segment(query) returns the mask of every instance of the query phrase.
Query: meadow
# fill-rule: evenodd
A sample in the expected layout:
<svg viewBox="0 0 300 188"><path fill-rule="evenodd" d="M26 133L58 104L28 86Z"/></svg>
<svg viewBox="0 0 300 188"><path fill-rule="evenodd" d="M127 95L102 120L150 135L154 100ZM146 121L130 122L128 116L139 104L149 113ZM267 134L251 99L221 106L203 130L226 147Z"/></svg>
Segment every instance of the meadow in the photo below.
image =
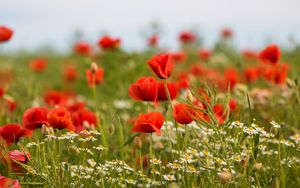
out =
<svg viewBox="0 0 300 188"><path fill-rule="evenodd" d="M234 36L231 30L224 28L214 48L207 49L198 44L194 33L186 31L177 36L182 48L177 51L167 51L160 48L159 35L149 36L147 48L134 52L125 51L122 47L122 40L116 37L104 36L99 39L96 47L84 41L78 41L74 44L73 52L66 54L29 53L10 54L0 53L0 188L39 187L91 187L166 187L170 188L209 187L300 187L300 116L299 74L300 48L296 46L288 49L281 48L279 44L268 44L260 51L236 49L232 44ZM13 33L0 27L0 45L8 45Z"/></svg>

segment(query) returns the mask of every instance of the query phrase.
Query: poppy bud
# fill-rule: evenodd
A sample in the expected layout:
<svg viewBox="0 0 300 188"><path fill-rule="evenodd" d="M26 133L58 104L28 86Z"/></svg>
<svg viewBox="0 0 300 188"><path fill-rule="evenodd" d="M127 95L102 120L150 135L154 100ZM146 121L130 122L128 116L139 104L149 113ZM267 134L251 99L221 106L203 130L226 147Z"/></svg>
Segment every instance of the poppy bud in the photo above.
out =
<svg viewBox="0 0 300 188"><path fill-rule="evenodd" d="M41 129L41 133L44 135L54 135L54 132L53 127L45 126L47 125L42 125Z"/></svg>
<svg viewBox="0 0 300 188"><path fill-rule="evenodd" d="M263 167L262 163L255 163L253 167L253 170L256 170L254 171L259 170Z"/></svg>
<svg viewBox="0 0 300 188"><path fill-rule="evenodd" d="M135 137L133 142L135 146L139 149L143 148L142 147L142 143L141 139L137 136L138 137Z"/></svg>
<svg viewBox="0 0 300 188"><path fill-rule="evenodd" d="M92 74L96 74L96 73L98 69L98 65L94 62L91 64L91 68Z"/></svg>
<svg viewBox="0 0 300 188"><path fill-rule="evenodd" d="M218 173L218 178L220 182L226 184L224 183L228 183L232 180L233 176L230 172L222 172Z"/></svg>
<svg viewBox="0 0 300 188"><path fill-rule="evenodd" d="M189 102L190 101L194 101L193 98L192 92L188 89L185 94L185 95Z"/></svg>

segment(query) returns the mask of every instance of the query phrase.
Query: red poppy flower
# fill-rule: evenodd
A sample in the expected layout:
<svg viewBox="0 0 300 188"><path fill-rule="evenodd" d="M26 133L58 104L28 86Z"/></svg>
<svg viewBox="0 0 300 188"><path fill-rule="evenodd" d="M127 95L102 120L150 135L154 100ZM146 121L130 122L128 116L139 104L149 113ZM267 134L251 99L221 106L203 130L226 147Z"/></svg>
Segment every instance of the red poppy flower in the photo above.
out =
<svg viewBox="0 0 300 188"><path fill-rule="evenodd" d="M13 113L17 108L17 102L12 98L7 98L5 99L6 105L8 112Z"/></svg>
<svg viewBox="0 0 300 188"><path fill-rule="evenodd" d="M209 104L210 102L210 98L207 93L203 88L198 88L197 91L198 96L202 98L200 99L205 99Z"/></svg>
<svg viewBox="0 0 300 188"><path fill-rule="evenodd" d="M214 114L219 123L219 124L223 124L225 120L225 118L224 109L222 105L218 104L213 107Z"/></svg>
<svg viewBox="0 0 300 188"><path fill-rule="evenodd" d="M109 36L104 36L99 40L98 44L102 49L107 50L112 49L116 49L120 46L121 40L118 38L113 38Z"/></svg>
<svg viewBox="0 0 300 188"><path fill-rule="evenodd" d="M164 101L168 100L168 96L166 92L165 83L163 82L158 82L158 88L157 101ZM170 95L171 100L175 99L177 97L178 93L178 88L176 83L168 82L170 83L167 83L168 90Z"/></svg>
<svg viewBox="0 0 300 188"><path fill-rule="evenodd" d="M152 77L142 77L135 83L130 85L129 90L128 88L129 95L132 99L136 100L149 101L155 101L157 96L158 89L158 85L156 80Z"/></svg>
<svg viewBox="0 0 300 188"><path fill-rule="evenodd" d="M185 31L181 33L180 32L179 39L182 43L190 43L195 41L196 40L196 36L191 32L189 31Z"/></svg>
<svg viewBox="0 0 300 188"><path fill-rule="evenodd" d="M73 123L76 129L76 132L79 132L83 130L88 128L91 129L95 129L97 125L97 117L92 111L85 109L80 109L72 114L72 117Z"/></svg>
<svg viewBox="0 0 300 188"><path fill-rule="evenodd" d="M22 172L23 170L22 166L18 163L26 164L31 158L30 154L28 152L24 152L17 150L13 150L8 152L8 156L4 156L6 155L3 153L1 153L1 158L2 162L6 165L14 172Z"/></svg>
<svg viewBox="0 0 300 188"><path fill-rule="evenodd" d="M185 104L176 104L174 105L173 116L176 121L177 122L181 124L188 124L192 122L193 120L194 115L195 117L195 112L192 108Z"/></svg>
<svg viewBox="0 0 300 188"><path fill-rule="evenodd" d="M48 64L47 60L46 60L42 58L39 58L34 60L30 63L30 67L33 71L38 72L42 72L46 69Z"/></svg>
<svg viewBox="0 0 300 188"><path fill-rule="evenodd" d="M2 98L3 94L4 96L5 91L1 86L0 89L0 98Z"/></svg>
<svg viewBox="0 0 300 188"><path fill-rule="evenodd" d="M239 76L237 70L233 68L227 68L224 73L225 79L228 87L229 84L231 89L232 88L233 88L239 80Z"/></svg>
<svg viewBox="0 0 300 188"><path fill-rule="evenodd" d="M173 62L170 61L170 58L168 54L159 54L161 55L156 55L154 56L147 62L149 66L150 66L152 70L159 78L163 79L167 79L171 74L174 66Z"/></svg>
<svg viewBox="0 0 300 188"><path fill-rule="evenodd" d="M75 81L78 77L77 71L76 71L75 67L69 64L68 64L64 66L63 76L65 80L71 82Z"/></svg>
<svg viewBox="0 0 300 188"><path fill-rule="evenodd" d="M233 35L233 31L232 30L228 28L225 28L221 30L221 34L222 38L227 39L232 37Z"/></svg>
<svg viewBox="0 0 300 188"><path fill-rule="evenodd" d="M148 45L154 47L156 47L158 43L159 37L160 36L153 34L155 35L150 36L148 39Z"/></svg>
<svg viewBox="0 0 300 188"><path fill-rule="evenodd" d="M32 132L18 124L14 123L9 123L11 124L7 124L1 127L0 128L0 138L5 141L7 145L10 145L19 141L21 137L27 136L31 136L32 134Z"/></svg>
<svg viewBox="0 0 300 188"><path fill-rule="evenodd" d="M10 40L13 35L13 30L5 26L0 26L0 43L5 42Z"/></svg>
<svg viewBox="0 0 300 188"><path fill-rule="evenodd" d="M204 76L207 71L207 68L200 64L194 64L193 66L192 64L191 70L190 70L193 75L196 76Z"/></svg>
<svg viewBox="0 0 300 188"><path fill-rule="evenodd" d="M175 52L169 53L170 59L171 62L175 62L178 63L176 62L183 63L186 59L186 54L184 52L180 51L179 52Z"/></svg>
<svg viewBox="0 0 300 188"><path fill-rule="evenodd" d="M265 79L271 83L278 84L284 84L288 75L290 65L285 63L279 63L281 64L277 64L274 66L264 66L263 71L263 75Z"/></svg>
<svg viewBox="0 0 300 188"><path fill-rule="evenodd" d="M230 99L229 102L229 107L231 112L235 110L237 106L237 103L235 99Z"/></svg>
<svg viewBox="0 0 300 188"><path fill-rule="evenodd" d="M32 130L42 127L42 125L48 125L47 116L49 109L45 107L34 107L29 109L28 109L24 112L22 120L22 123L25 128Z"/></svg>
<svg viewBox="0 0 300 188"><path fill-rule="evenodd" d="M244 75L247 81L252 83L256 81L259 77L260 75L260 71L258 67L247 67L246 69L245 67L244 74Z"/></svg>
<svg viewBox="0 0 300 188"><path fill-rule="evenodd" d="M274 73L274 83L277 84L284 84L288 75L289 69L290 69L290 65L285 63L279 63L281 64L277 64L274 69L275 69L273 75Z"/></svg>
<svg viewBox="0 0 300 188"><path fill-rule="evenodd" d="M161 135L161 131L160 130L163 125L164 121L164 116L159 112L149 112L151 113L141 114L140 114L135 122L134 126L131 131L133 132L137 132L148 133L156 132L157 135Z"/></svg>
<svg viewBox="0 0 300 188"><path fill-rule="evenodd" d="M85 102L79 101L75 101L77 102L74 102L70 104L67 105L67 108L70 113L72 113L85 108L86 105Z"/></svg>
<svg viewBox="0 0 300 188"><path fill-rule="evenodd" d="M203 48L199 50L199 55L200 59L204 60L205 61L209 59L212 55L212 54L211 50Z"/></svg>
<svg viewBox="0 0 300 188"><path fill-rule="evenodd" d="M80 55L85 55L87 56L91 54L92 49L91 45L88 42L82 41L78 42L74 45L74 52Z"/></svg>
<svg viewBox="0 0 300 188"><path fill-rule="evenodd" d="M54 91L49 91L45 94L44 99L45 103L51 106L55 106L56 105L62 106L66 104L67 103L67 99L68 99L66 95L64 95L66 94L60 91L56 91L52 90Z"/></svg>
<svg viewBox="0 0 300 188"><path fill-rule="evenodd" d="M102 83L104 74L104 70L101 68L96 68L98 69L94 72L93 70L89 69L86 70L86 76L89 88L90 87L94 87L99 84Z"/></svg>
<svg viewBox="0 0 300 188"><path fill-rule="evenodd" d="M280 57L280 50L278 46L274 44L267 46L265 49L260 52L258 56L260 60L264 63L276 64L279 61Z"/></svg>
<svg viewBox="0 0 300 188"><path fill-rule="evenodd" d="M181 73L179 74L179 78L176 82L177 86L178 86L178 90L185 89L187 89L189 87L190 83L188 76L186 73Z"/></svg>
<svg viewBox="0 0 300 188"><path fill-rule="evenodd" d="M206 107L203 102L199 101L200 100L195 100L193 103L194 106L198 108L199 109L194 109L195 113L195 115L194 115L196 119L201 120L202 120L202 119L204 115L204 114L201 110L207 109L206 108ZM209 103L209 99L205 99L208 100Z"/></svg>
<svg viewBox="0 0 300 188"><path fill-rule="evenodd" d="M70 112L66 109L62 107L58 107L50 110L47 115L47 119L49 123L49 125L53 127L53 128L62 129L67 129L70 131L74 131L75 129L74 125L73 125L71 116Z"/></svg>
<svg viewBox="0 0 300 188"><path fill-rule="evenodd" d="M0 187L3 188L21 188L21 186L18 181L19 180L16 180L2 176L0 176Z"/></svg>

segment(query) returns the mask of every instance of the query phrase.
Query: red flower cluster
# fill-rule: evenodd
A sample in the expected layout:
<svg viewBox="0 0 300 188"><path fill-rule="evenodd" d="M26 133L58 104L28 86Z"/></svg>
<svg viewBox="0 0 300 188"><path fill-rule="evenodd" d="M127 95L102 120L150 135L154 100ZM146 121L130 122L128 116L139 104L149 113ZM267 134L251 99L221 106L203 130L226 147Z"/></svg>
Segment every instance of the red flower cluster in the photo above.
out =
<svg viewBox="0 0 300 188"><path fill-rule="evenodd" d="M275 84L284 84L288 75L289 70L290 66L289 64L283 63L279 63L279 64L267 66L266 65L262 71L262 74L265 79L269 82Z"/></svg>
<svg viewBox="0 0 300 188"><path fill-rule="evenodd" d="M97 118L95 114L91 111L85 108L85 104L81 102L78 102L68 106L60 106L56 108L50 110L45 107L34 107L26 110L23 115L23 120L22 124L26 129L33 130L42 127L42 125L50 126L54 128L61 129L66 129L70 131L74 131L79 132L85 129L92 129L96 128L97 124Z"/></svg>

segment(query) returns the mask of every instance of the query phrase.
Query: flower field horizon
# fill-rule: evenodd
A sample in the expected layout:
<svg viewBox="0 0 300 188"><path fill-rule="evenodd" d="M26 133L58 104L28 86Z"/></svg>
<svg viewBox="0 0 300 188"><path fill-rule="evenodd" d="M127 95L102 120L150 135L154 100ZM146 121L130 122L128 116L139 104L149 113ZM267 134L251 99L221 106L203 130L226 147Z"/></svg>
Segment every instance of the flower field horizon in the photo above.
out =
<svg viewBox="0 0 300 188"><path fill-rule="evenodd" d="M122 47L123 39L116 36L102 35L95 46L85 40L79 39L72 44L72 52L68 53L37 52L7 54L1 51L1 46L9 45L15 34L14 30L8 26L0 25L0 188L53 187L91 188L98 187L155 187L178 188L211 187L268 187L275 188L300 186L300 111L299 75L300 47L296 45L287 49L281 48L280 44L270 43L260 50L238 49L233 45L235 34L230 28L221 29L219 39L212 48L207 48L201 43L200 36L190 30L183 30L177 37L181 49L169 51L163 48L159 32L150 34L145 42L147 47L138 51L125 51Z"/></svg>

